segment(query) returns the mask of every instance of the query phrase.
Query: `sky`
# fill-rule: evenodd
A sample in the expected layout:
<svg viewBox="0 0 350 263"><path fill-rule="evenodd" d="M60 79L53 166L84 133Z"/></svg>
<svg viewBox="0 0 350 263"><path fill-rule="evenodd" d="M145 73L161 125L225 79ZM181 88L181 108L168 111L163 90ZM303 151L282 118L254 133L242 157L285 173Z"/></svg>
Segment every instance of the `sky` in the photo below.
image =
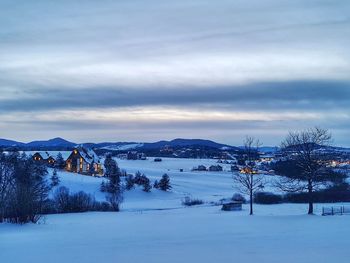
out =
<svg viewBox="0 0 350 263"><path fill-rule="evenodd" d="M0 0L0 138L28 141L39 139L47 139L59 136L75 142L130 141L153 141L178 138L203 138L234 145L240 144L246 135L258 137L265 145L279 145L288 132L318 126L329 129L332 133L336 145L350 146L350 0L176 0L74 0Z"/></svg>

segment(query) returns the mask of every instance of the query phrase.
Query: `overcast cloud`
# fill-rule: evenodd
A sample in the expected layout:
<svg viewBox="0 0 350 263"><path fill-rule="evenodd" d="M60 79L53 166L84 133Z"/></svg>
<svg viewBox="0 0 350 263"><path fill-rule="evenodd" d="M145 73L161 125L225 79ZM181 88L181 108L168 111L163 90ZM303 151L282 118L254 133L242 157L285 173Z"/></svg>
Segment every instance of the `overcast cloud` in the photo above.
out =
<svg viewBox="0 0 350 263"><path fill-rule="evenodd" d="M98 1L0 0L0 137L25 141L60 136L76 141L150 141L180 137L200 137L238 145L246 134L256 135L266 144L273 145L278 144L288 130L305 128L312 125L320 125L332 130L336 143L349 146L350 116L350 2L346 0L268 0L232 1L190 0L168 1L164 0Z"/></svg>

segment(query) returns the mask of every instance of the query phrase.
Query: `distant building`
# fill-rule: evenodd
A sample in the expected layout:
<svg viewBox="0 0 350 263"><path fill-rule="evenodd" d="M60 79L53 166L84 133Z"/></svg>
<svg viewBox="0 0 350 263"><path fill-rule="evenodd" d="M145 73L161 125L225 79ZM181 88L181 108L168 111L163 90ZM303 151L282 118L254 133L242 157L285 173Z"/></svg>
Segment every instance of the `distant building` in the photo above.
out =
<svg viewBox="0 0 350 263"><path fill-rule="evenodd" d="M272 154L262 154L264 155L260 155L260 161L263 162L270 162L274 160L275 156Z"/></svg>
<svg viewBox="0 0 350 263"><path fill-rule="evenodd" d="M136 151L129 151L127 154L127 159L130 160L146 160L146 155L144 153L140 153Z"/></svg>
<svg viewBox="0 0 350 263"><path fill-rule="evenodd" d="M207 170L206 166L202 165L197 166L199 167L195 167L191 170L196 171L207 171Z"/></svg>
<svg viewBox="0 0 350 263"><path fill-rule="evenodd" d="M173 153L174 151L174 150L171 146L167 145L164 146L164 147L160 149L160 152L163 153Z"/></svg>
<svg viewBox="0 0 350 263"><path fill-rule="evenodd" d="M209 171L217 171L215 172L219 171L223 171L223 167L219 165L212 165L209 167Z"/></svg>
<svg viewBox="0 0 350 263"><path fill-rule="evenodd" d="M37 151L39 152L35 152L32 157L34 161L35 161L47 164L53 166L55 163L55 157L50 154L49 152L45 151Z"/></svg>
<svg viewBox="0 0 350 263"><path fill-rule="evenodd" d="M125 159L123 160L127 159L127 154L123 153L122 154L118 154L117 157L117 158L121 159Z"/></svg>
<svg viewBox="0 0 350 263"><path fill-rule="evenodd" d="M70 172L80 173L82 174L99 175L103 175L103 170L102 165L99 158L95 152L91 149L88 149L82 146L75 147L66 161L66 170Z"/></svg>

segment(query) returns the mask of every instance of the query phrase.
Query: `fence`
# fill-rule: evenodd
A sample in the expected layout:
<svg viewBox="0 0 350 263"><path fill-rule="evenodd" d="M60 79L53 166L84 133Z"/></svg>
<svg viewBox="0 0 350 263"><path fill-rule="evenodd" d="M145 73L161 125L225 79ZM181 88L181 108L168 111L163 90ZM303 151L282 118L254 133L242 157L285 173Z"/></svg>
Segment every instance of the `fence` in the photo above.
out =
<svg viewBox="0 0 350 263"><path fill-rule="evenodd" d="M322 210L322 214L323 216L332 215L337 215L350 214L350 207L342 206L338 207L323 207Z"/></svg>

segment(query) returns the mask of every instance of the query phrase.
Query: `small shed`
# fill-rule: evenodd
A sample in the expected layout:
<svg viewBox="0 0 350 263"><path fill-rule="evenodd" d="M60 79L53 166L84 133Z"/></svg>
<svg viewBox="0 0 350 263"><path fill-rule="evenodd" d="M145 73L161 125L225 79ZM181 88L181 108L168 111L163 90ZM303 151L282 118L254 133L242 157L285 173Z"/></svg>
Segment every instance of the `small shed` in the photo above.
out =
<svg viewBox="0 0 350 263"><path fill-rule="evenodd" d="M202 165L199 165L199 166L192 169L194 171L207 171L207 170L206 166Z"/></svg>
<svg viewBox="0 0 350 263"><path fill-rule="evenodd" d="M218 171L223 171L223 167L219 165L212 165L209 167L209 171L215 171L213 172Z"/></svg>
<svg viewBox="0 0 350 263"><path fill-rule="evenodd" d="M231 201L233 202L224 203L222 206L222 210L225 211L241 211L242 209L242 202L238 201Z"/></svg>

